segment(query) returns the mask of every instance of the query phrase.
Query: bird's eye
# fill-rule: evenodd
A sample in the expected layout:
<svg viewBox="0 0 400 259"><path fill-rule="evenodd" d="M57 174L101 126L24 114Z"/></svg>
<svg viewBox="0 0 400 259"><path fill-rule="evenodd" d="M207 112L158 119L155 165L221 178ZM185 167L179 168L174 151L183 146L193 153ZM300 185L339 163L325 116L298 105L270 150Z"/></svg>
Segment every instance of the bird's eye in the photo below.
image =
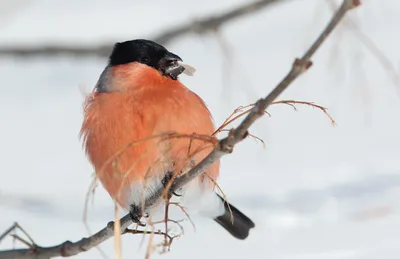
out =
<svg viewBox="0 0 400 259"><path fill-rule="evenodd" d="M149 58L148 56L145 56L141 58L141 62L144 63L148 63L150 59Z"/></svg>

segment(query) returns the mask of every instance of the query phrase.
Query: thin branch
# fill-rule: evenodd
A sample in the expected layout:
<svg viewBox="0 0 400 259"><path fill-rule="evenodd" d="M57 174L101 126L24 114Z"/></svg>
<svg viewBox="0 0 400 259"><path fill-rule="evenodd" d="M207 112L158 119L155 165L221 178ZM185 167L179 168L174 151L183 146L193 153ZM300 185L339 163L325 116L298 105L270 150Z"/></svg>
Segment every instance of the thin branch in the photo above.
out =
<svg viewBox="0 0 400 259"><path fill-rule="evenodd" d="M286 0L258 0L258 1L247 3L225 12L200 19L187 23L182 23L182 25L166 30L160 34L150 38L161 45L165 45L177 38L191 33L202 34L215 30L225 24L234 20L259 11L260 11L272 4L288 1ZM0 56L10 55L15 56L43 56L66 55L74 56L78 58L86 56L94 56L107 57L111 51L114 43L108 42L94 47L76 46L61 46L53 45L33 47L28 47L8 46L0 47Z"/></svg>
<svg viewBox="0 0 400 259"><path fill-rule="evenodd" d="M91 232L89 225L87 224L88 210L90 199L92 197L94 197L95 192L97 185L98 179L94 173L92 181L86 195L85 199L83 216L82 220L83 220L85 227L89 235Z"/></svg>
<svg viewBox="0 0 400 259"><path fill-rule="evenodd" d="M220 141L218 147L213 150L210 154L195 167L191 169L188 173L183 176L176 179L172 185L172 189L176 189L186 184L201 174L216 161L220 159L223 156L232 152L235 145L243 140L247 136L248 130L253 123L265 114L265 111L268 107L292 82L312 65L311 58L333 30L344 16L347 11L361 4L360 0L344 0L341 6L331 19L327 26L317 39L307 51L301 59L296 59L293 64L292 68L285 78L278 84L268 96L258 101L247 116L238 127L230 131L228 136Z"/></svg>
<svg viewBox="0 0 400 259"><path fill-rule="evenodd" d="M16 240L17 240L22 243L26 245L27 247L34 248L34 246L32 245L33 244L23 238L15 234L12 234L11 237L12 237Z"/></svg>
<svg viewBox="0 0 400 259"><path fill-rule="evenodd" d="M7 229L4 233L0 235L0 242L8 236L12 236L15 239L20 241L30 247L35 243L34 241L26 231L16 222L14 224ZM23 239L17 235L11 233L14 232L14 233L18 230L20 230L29 240L30 241L26 241L25 239Z"/></svg>
<svg viewBox="0 0 400 259"><path fill-rule="evenodd" d="M248 130L253 123L265 114L267 107L285 90L286 90L293 81L310 67L312 63L310 59L343 17L350 9L360 5L360 0L344 0L341 6L335 13L327 26L312 45L302 58L295 60L290 71L287 75L274 89L269 95L257 102L251 111L237 128L231 130L228 136L220 141L216 148L203 160L188 172L182 176L176 178L173 183L170 192L185 185L200 175L215 162L223 156L232 152L235 145L243 140L248 134ZM59 256L72 256L84 251L91 249L114 235L114 222L109 222L106 227L90 237L82 239L76 242L67 241L56 246L50 247L42 247L36 246L35 249L20 249L0 251L0 259L18 259L49 258ZM165 189L161 188L154 193L154 195L145 200L145 207L148 207L158 202L162 195ZM121 232L123 232L133 223L129 214L120 219Z"/></svg>
<svg viewBox="0 0 400 259"><path fill-rule="evenodd" d="M279 101L273 102L273 104L278 104L282 103L283 104L287 104L294 108L296 111L297 109L295 105L298 104L306 105L319 109L328 117L331 122L332 126L336 126L336 122L330 114L328 113L327 108L317 104L310 102L303 101L289 100L283 100Z"/></svg>
<svg viewBox="0 0 400 259"><path fill-rule="evenodd" d="M226 127L238 119L251 112L252 111L252 107L254 107L255 103L254 103L244 106L240 106L234 110L226 120L216 129L212 135L212 136L216 136L219 133L224 131L228 131L230 130L226 130ZM297 111L296 104L308 105L309 106L320 109L330 120L332 125L335 127L336 123L332 116L328 113L327 108L312 102L301 101L291 100L281 100L279 101L275 101L271 103L271 105L280 104L285 104L290 106L295 110ZM249 136L251 136L254 138L260 140L264 145L264 141L263 141L259 138L249 133ZM272 115L266 111L263 111L270 116ZM235 114L239 114L235 116L234 117Z"/></svg>
<svg viewBox="0 0 400 259"><path fill-rule="evenodd" d="M263 148L266 148L266 144L265 144L264 140L257 136L253 134L252 135L249 131L248 136L249 137L253 138L256 142L259 141L263 146ZM231 130L223 129L221 130L219 131L221 132L228 132Z"/></svg>
<svg viewBox="0 0 400 259"><path fill-rule="evenodd" d="M363 31L357 24L353 19L349 18L342 22L351 30L353 35L357 38L376 59L381 66L387 73L395 88L397 94L400 98L400 74L390 60L378 46L374 40L365 33ZM335 9L335 3L332 1L328 1L332 9Z"/></svg>
<svg viewBox="0 0 400 259"><path fill-rule="evenodd" d="M189 214L183 206L176 202L171 202L168 204L173 205L174 205L180 209L185 215L191 224L194 230L195 231L196 231L196 227ZM183 228L181 228L181 229L183 233Z"/></svg>
<svg viewBox="0 0 400 259"><path fill-rule="evenodd" d="M3 232L4 233L0 235L0 242L7 236L11 234L11 232L15 231L18 227L18 223L15 222L15 223L11 225L8 229Z"/></svg>
<svg viewBox="0 0 400 259"><path fill-rule="evenodd" d="M165 232L160 231L162 230L154 231L138 230L134 229L130 229L126 228L123 234L134 234L151 235L159 235L168 238L170 241L171 242L175 236L172 236ZM169 220L170 221L174 223L176 222Z"/></svg>

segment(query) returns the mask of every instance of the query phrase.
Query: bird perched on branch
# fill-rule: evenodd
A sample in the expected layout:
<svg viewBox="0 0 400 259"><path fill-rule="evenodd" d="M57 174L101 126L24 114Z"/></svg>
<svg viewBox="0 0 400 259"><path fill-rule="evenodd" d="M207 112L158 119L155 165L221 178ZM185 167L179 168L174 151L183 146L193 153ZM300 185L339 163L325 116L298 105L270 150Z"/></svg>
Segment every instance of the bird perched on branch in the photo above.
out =
<svg viewBox="0 0 400 259"><path fill-rule="evenodd" d="M87 97L84 107L84 120L81 130L84 146L89 159L94 167L97 176L111 197L122 207L129 210L133 221L138 223L149 210L141 211L145 203L156 191L165 186L169 179L182 175L212 152L213 146L205 137L190 137L194 133L198 136L210 136L215 131L210 112L201 98L187 88L178 80L178 76L186 70L181 58L157 43L147 40L133 40L115 44L107 65L101 75L91 95ZM185 186L181 190L183 198L194 190L202 196L214 197L210 202L215 212L212 218L237 238L245 239L254 225L252 221L233 206L223 202L222 198L214 192L215 182L219 173L219 161L213 164L205 173ZM231 211L233 216L233 223L231 219Z"/></svg>

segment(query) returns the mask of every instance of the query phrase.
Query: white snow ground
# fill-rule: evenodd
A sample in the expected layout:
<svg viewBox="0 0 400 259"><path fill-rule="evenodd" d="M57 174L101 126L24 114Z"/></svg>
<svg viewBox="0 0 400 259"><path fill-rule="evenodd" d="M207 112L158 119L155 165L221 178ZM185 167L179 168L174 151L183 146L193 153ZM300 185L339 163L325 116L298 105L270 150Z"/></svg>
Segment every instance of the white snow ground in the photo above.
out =
<svg viewBox="0 0 400 259"><path fill-rule="evenodd" d="M327 107L339 126L332 127L328 119L317 109L298 106L298 113L285 105L270 108L272 116L257 123L251 132L266 140L266 148L250 139L237 146L233 154L223 158L220 182L230 201L255 220L257 226L246 241L236 241L211 221L195 218L197 229L194 233L188 224L185 235L173 244L172 251L161 258L316 258L320 259L335 258L400 258L400 222L400 136L400 99L387 71L383 70L376 58L357 40L350 26L341 26L315 56L313 68L298 80L281 98L312 101ZM2 57L0 61L0 122L0 154L1 158L0 183L0 232L15 221L19 222L41 246L54 245L67 239L76 240L87 234L82 222L83 201L91 178L92 170L83 153L78 137L82 117L80 88L91 89L105 64L105 60L92 58L78 59L60 57L51 59L33 58L15 59ZM233 55L230 75L226 76L223 67L226 63L218 43L212 35L201 37L190 35L174 41L168 47L198 69L194 78L183 77L182 81L206 100L218 125L237 106L249 103L266 94L289 70L293 58L300 55L325 25L331 13L327 0L298 0L282 4L224 26L222 32L229 41ZM98 1L9 0L0 2L0 45L33 45L48 42L63 44L95 44L105 41L147 37L173 25L233 6L245 1L173 1ZM363 6L348 15L370 36L399 72L400 40L398 33L400 1L363 0ZM113 218L112 203L103 189L99 187L90 213L89 222L92 230L100 229ZM139 247L141 237L126 235L123 239L124 258L143 258L145 246ZM113 258L113 240L100 245L109 256ZM99 252L94 249L75 258L100 258ZM1 249L10 248L13 243L9 240L0 244Z"/></svg>

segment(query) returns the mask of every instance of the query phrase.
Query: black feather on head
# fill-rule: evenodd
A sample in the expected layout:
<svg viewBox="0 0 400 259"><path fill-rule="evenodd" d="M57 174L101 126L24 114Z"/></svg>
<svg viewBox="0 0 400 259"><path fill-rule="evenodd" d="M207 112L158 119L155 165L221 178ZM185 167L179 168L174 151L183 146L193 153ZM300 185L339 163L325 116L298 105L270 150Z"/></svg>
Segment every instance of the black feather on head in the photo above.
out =
<svg viewBox="0 0 400 259"><path fill-rule="evenodd" d="M109 66L116 66L126 64L133 62L138 62L147 65L156 69L160 71L164 75L176 80L179 74L183 72L184 68L178 64L178 61L183 61L180 57L170 52L164 47L152 41L148 40L140 39L128 41L116 43L111 54L109 58Z"/></svg>

